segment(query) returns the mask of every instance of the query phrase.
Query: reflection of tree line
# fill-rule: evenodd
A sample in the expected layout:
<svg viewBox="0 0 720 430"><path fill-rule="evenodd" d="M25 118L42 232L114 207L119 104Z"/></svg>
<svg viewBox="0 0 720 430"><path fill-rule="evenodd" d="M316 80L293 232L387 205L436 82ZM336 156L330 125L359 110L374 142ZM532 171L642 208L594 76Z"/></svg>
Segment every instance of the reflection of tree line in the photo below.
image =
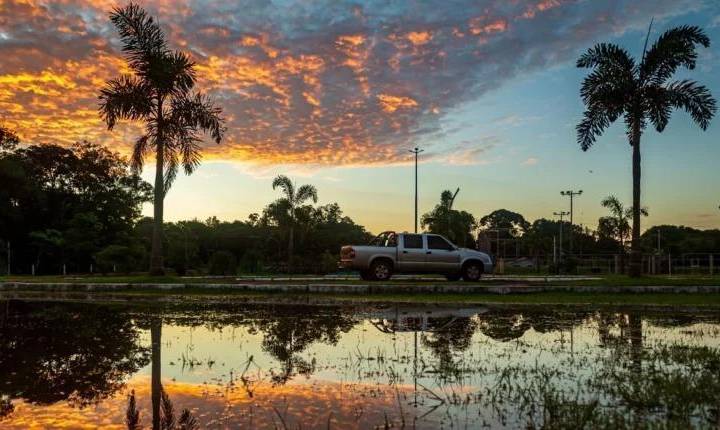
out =
<svg viewBox="0 0 720 430"><path fill-rule="evenodd" d="M352 308L287 305L240 307L230 312L218 311L159 312L151 309L145 313L129 312L124 308L96 305L25 302L13 301L0 305L0 369L4 370L0 387L0 417L13 414L12 400L19 398L42 406L65 400L73 406L83 407L106 399L122 388L127 377L152 361L152 396L153 428L162 428L163 401L160 364L163 323L201 324L217 327L228 325L248 325L250 333L262 333L262 348L281 364L280 371L272 375L273 384L286 383L298 374L313 374L315 363L300 356L312 345L318 342L333 345L359 322ZM501 343L517 339L530 329L543 333L570 330L591 318L597 323L599 344L604 347L618 348L629 345L633 363L642 358L642 320L669 327L699 322L697 317L668 318L636 313L555 311L495 308L475 317L459 316L428 317L426 333L421 333L422 344L429 349L438 362L436 371L440 377L455 377L459 372L463 353L471 346L473 336L477 331ZM146 348L139 345L140 329L150 329L152 347Z"/></svg>

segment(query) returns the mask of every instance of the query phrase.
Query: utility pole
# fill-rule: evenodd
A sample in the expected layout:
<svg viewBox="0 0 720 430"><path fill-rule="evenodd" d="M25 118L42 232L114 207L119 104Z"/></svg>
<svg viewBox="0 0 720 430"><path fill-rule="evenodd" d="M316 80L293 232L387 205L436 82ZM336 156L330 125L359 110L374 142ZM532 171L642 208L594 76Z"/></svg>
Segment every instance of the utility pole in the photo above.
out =
<svg viewBox="0 0 720 430"><path fill-rule="evenodd" d="M581 190L576 191L569 190L565 191L561 191L560 194L563 196L568 196L570 199L570 210L569 214L570 218L570 241L569 239L570 245L570 254L574 253L573 252L573 230L572 232L573 224L573 203L574 197L582 194L584 192Z"/></svg>
<svg viewBox="0 0 720 430"><path fill-rule="evenodd" d="M417 233L418 231L418 154L425 151L416 147L408 152L415 154L415 202L414 223L414 232Z"/></svg>
<svg viewBox="0 0 720 430"><path fill-rule="evenodd" d="M566 211L561 211L559 212L555 212L553 213L554 215L559 217L560 219L559 236L559 255L562 260L562 254L563 254L562 250L563 242L563 218L571 213Z"/></svg>

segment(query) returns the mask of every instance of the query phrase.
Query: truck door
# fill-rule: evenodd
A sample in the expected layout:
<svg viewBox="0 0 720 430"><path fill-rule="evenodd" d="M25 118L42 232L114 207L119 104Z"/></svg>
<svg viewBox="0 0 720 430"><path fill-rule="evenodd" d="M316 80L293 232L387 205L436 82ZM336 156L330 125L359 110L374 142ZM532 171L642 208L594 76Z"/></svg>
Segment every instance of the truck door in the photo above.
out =
<svg viewBox="0 0 720 430"><path fill-rule="evenodd" d="M460 270L460 253L455 247L442 237L437 235L427 235L427 246L426 263L429 270L441 272L456 272Z"/></svg>
<svg viewBox="0 0 720 430"><path fill-rule="evenodd" d="M398 270L405 272L412 272L423 271L426 259L425 249L423 241L423 236L419 234L404 234L400 236L401 239L398 248Z"/></svg>

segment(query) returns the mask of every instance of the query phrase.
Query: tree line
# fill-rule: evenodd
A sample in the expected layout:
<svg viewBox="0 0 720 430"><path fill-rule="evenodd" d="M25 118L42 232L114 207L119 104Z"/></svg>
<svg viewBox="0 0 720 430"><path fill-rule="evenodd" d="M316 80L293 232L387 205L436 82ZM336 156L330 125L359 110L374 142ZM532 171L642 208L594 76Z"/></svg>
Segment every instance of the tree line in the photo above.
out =
<svg viewBox="0 0 720 430"><path fill-rule="evenodd" d="M141 216L142 204L152 201L152 186L140 178L126 159L102 146L82 141L69 148L52 145L20 146L17 138L5 128L3 138L0 150L0 273L7 271L9 251L11 273L61 274L66 273L121 273L142 272L150 265L155 219ZM162 241L164 266L176 274L234 275L240 273L330 273L336 271L339 248L345 244L365 244L373 235L345 214L337 203L317 204L319 191L313 186L296 184L285 176L278 176L271 185L280 195L259 212L251 214L245 220L223 221L214 218L163 223ZM608 215L599 219L596 230L544 218L530 222L522 214L502 208L478 218L466 211L453 207L454 194L446 190L436 206L420 218L425 231L443 234L460 246L472 248L481 247L500 257L529 256L551 256L563 228L565 250L572 236L575 252L585 254L617 254L628 251L629 211L613 196L600 203L609 209ZM658 231L662 239L660 252L675 254L720 250L720 231L673 226L655 226L641 236L644 252L656 252Z"/></svg>

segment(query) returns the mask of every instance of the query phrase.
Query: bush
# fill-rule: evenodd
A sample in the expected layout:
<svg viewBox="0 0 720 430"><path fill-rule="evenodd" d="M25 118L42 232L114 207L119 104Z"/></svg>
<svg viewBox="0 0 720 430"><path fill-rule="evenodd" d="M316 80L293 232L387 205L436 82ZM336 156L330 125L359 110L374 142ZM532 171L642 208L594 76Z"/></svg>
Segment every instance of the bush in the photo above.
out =
<svg viewBox="0 0 720 430"><path fill-rule="evenodd" d="M209 263L209 274L212 275L224 276L237 275L237 264L235 255L227 251L219 251L212 254Z"/></svg>
<svg viewBox="0 0 720 430"><path fill-rule="evenodd" d="M326 250L321 256L320 265L320 269L323 274L327 274L334 273L338 271L338 263L339 257L333 254Z"/></svg>
<svg viewBox="0 0 720 430"><path fill-rule="evenodd" d="M119 245L110 245L95 254L95 261L100 272L104 274L116 271L124 273L128 273L139 269L144 257L144 252L143 248L138 246L134 247Z"/></svg>

